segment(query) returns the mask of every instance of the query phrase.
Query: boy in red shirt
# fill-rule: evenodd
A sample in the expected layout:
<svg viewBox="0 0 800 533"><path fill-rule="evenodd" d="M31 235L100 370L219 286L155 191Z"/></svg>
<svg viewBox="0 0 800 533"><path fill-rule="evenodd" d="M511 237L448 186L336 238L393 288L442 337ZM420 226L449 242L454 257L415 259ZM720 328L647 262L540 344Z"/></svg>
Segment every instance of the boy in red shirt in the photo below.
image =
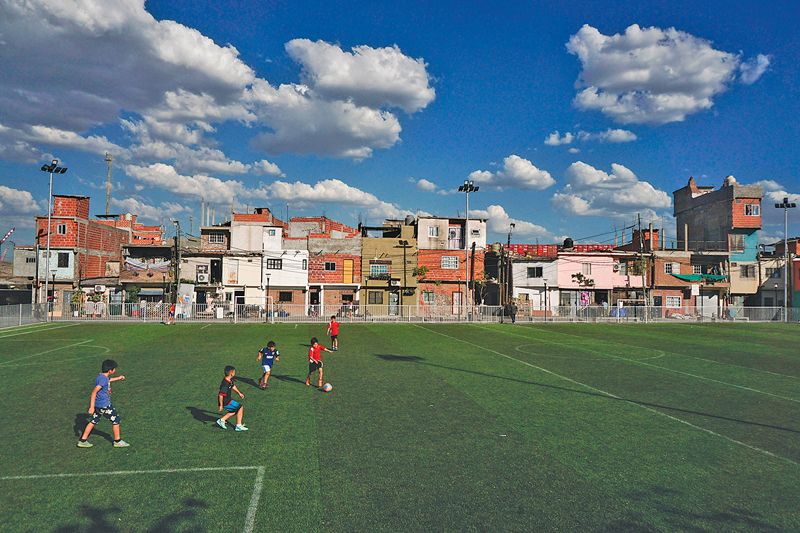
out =
<svg viewBox="0 0 800 533"><path fill-rule="evenodd" d="M323 365L321 357L321 350L332 354L332 351L320 345L317 338L310 338L311 346L309 350L309 370L305 384L308 386L310 385L310 377L314 371L319 370L319 380L318 385L322 387L323 381Z"/></svg>
<svg viewBox="0 0 800 533"><path fill-rule="evenodd" d="M327 333L331 338L333 351L338 351L338 340L339 324L336 320L335 314L334 316L331 316L331 320L329 324Z"/></svg>

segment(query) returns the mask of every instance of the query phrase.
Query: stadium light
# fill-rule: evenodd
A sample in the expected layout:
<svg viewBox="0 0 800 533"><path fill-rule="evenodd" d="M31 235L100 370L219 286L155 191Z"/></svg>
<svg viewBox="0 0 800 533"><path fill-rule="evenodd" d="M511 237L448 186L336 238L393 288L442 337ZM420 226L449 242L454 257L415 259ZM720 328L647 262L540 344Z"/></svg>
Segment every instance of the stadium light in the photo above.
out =
<svg viewBox="0 0 800 533"><path fill-rule="evenodd" d="M787 321L788 282L788 209L796 208L796 203L788 201L788 197L784 197L783 202L775 204L775 208L782 208L784 211L784 272L783 282L784 290L783 315L783 322Z"/></svg>
<svg viewBox="0 0 800 533"><path fill-rule="evenodd" d="M469 226L468 228L469 220L469 193L478 191L479 187L474 186L474 181L465 180L463 185L459 186L458 191L466 193L466 210L464 235L465 259L465 304L469 305Z"/></svg>
<svg viewBox="0 0 800 533"><path fill-rule="evenodd" d="M47 251L45 271L45 284L44 299L47 300L48 288L48 274L50 271L50 261L51 241L50 237L51 231L51 218L52 196L52 189L53 173L63 174L67 171L67 167L58 167L58 159L53 159L50 165L43 165L39 171L48 172L50 176L49 183L48 210L47 241Z"/></svg>

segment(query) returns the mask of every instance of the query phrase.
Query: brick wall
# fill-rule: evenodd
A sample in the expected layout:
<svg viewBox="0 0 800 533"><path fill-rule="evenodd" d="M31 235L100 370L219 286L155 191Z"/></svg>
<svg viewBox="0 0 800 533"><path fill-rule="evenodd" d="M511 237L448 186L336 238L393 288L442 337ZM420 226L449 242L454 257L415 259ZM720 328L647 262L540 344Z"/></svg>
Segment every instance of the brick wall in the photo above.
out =
<svg viewBox="0 0 800 533"><path fill-rule="evenodd" d="M317 256L312 256L309 260L309 283L324 283L328 284L339 283L360 283L361 275L361 257L357 255L347 254L325 254ZM353 260L353 277L352 281L343 279L345 260ZM336 267L336 271L327 271L324 269L326 261L335 263Z"/></svg>
<svg viewBox="0 0 800 533"><path fill-rule="evenodd" d="M732 228L748 228L761 229L761 216L751 216L745 214L746 205L761 205L761 201L758 199L737 199L732 206Z"/></svg>
<svg viewBox="0 0 800 533"><path fill-rule="evenodd" d="M429 270L426 275L426 279L434 281L465 281L466 272L464 264L466 258L464 251L452 250L419 250L417 257L417 267L427 267ZM470 255L470 264L469 271L470 279L481 280L484 269L484 252L480 251L476 251L474 255L474 271L472 266L473 258L472 252ZM442 256L454 256L458 258L458 269L442 269L441 264Z"/></svg>

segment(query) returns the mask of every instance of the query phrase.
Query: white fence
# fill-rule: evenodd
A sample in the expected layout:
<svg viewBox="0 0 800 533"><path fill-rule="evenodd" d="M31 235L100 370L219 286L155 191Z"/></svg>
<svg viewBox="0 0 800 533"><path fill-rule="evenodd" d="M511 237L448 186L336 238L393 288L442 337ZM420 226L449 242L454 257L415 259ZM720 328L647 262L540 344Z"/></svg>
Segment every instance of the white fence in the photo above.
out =
<svg viewBox="0 0 800 533"><path fill-rule="evenodd" d="M341 322L375 322L398 323L402 322L473 323L512 322L509 309L495 306L442 306L424 305L402 306L397 305L309 306L277 304L260 305L227 303L222 305L188 304L176 306L175 323L327 323L333 315ZM599 306L581 307L527 307L523 305L518 310L514 318L515 323L574 322L602 323L759 322L800 322L800 308L785 309L778 307L757 307L727 308L723 310L686 306L679 308L632 306L604 308ZM0 328L47 322L121 322L160 323L167 321L170 304L146 302L133 304L28 304L0 306Z"/></svg>

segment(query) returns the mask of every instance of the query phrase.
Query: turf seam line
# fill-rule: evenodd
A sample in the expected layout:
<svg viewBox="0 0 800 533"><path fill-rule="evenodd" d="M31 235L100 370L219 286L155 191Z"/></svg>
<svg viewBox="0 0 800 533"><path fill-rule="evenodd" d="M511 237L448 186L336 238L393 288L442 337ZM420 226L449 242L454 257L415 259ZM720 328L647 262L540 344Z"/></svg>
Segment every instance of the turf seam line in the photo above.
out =
<svg viewBox="0 0 800 533"><path fill-rule="evenodd" d="M650 407L639 404L631 400L624 399L611 393L602 390L561 375L538 366L491 349L429 329L415 324L415 326L432 333L453 339L461 342L493 353L567 381L616 399L665 417L672 420L709 434L729 441L730 442L787 462L796 466L800 464L792 460L778 455L771 452L726 436L696 425L668 414L659 411Z"/></svg>
<svg viewBox="0 0 800 533"><path fill-rule="evenodd" d="M692 356L661 350L655 350L661 352L665 355L670 355L703 361L721 365L730 366L743 369L791 379L800 379L800 377L773 372L751 367L739 365ZM556 331L550 331L540 328L531 326L527 328L535 331L543 332L566 336L585 340L585 338L577 335ZM638 346L609 340L604 341L609 344L616 344L628 348L639 348Z"/></svg>
<svg viewBox="0 0 800 533"><path fill-rule="evenodd" d="M89 339L77 343L62 347L55 348L41 352L16 359L2 362L0 366L5 365L34 357L40 356L49 353L69 348L86 344L93 341L95 339Z"/></svg>
<svg viewBox="0 0 800 533"><path fill-rule="evenodd" d="M777 398L796 403L800 403L800 399L791 398L753 388L735 384L686 372L675 370L644 362L641 360L636 360L601 352L580 346L581 350L598 355L649 367L660 370L690 377L744 390ZM502 331L501 333L517 336L530 340L530 337L523 335ZM537 338L538 341L553 344L560 344L553 341ZM480 326L475 326L481 329L488 329L495 332L495 329L484 328ZM535 328L531 328L537 331L542 331ZM738 367L742 369L748 367Z"/></svg>
<svg viewBox="0 0 800 533"><path fill-rule="evenodd" d="M8 337L23 335L45 331L47 331L69 327L73 327L79 324L68 324L62 326L43 328L38 329L30 331L27 331L20 333L9 334L9 335L0 334L0 339Z"/></svg>
<svg viewBox="0 0 800 533"><path fill-rule="evenodd" d="M37 479L56 478L89 477L123 475L134 475L155 474L172 473L220 471L233 470L259 470L265 468L257 466L233 466L229 467L206 467L175 469L144 470L132 471L117 471L103 472L50 474L19 476L12 476L0 477L0 481Z"/></svg>

